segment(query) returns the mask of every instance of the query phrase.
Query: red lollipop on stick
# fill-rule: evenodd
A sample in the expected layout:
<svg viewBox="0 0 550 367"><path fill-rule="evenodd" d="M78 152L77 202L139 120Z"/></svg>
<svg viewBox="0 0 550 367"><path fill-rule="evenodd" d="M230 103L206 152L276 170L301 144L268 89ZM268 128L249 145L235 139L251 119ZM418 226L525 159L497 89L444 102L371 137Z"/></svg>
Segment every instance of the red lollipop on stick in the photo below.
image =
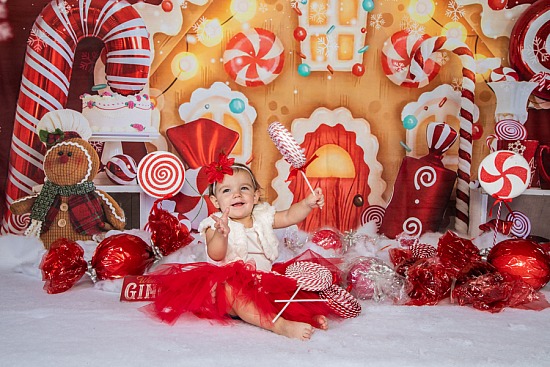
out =
<svg viewBox="0 0 550 367"><path fill-rule="evenodd" d="M290 265L289 265L285 271L285 275L297 281L298 286L296 290L289 300L276 300L282 302L286 302L285 306L280 311L274 318L272 321L274 323L289 305L292 301L306 301L304 300L294 300L294 298L301 289L308 291L320 291L328 288L332 283L332 274L328 268L319 264L307 261L299 261ZM312 301L308 299L307 301Z"/></svg>
<svg viewBox="0 0 550 367"><path fill-rule="evenodd" d="M310 183L305 174L305 171L307 160L305 156L304 151L298 144L289 131L279 122L274 122L269 125L268 130L269 135L279 151L287 162L295 169L301 172L311 192L315 195L315 193Z"/></svg>
<svg viewBox="0 0 550 367"><path fill-rule="evenodd" d="M327 301L327 305L337 314L341 317L346 318L353 318L358 316L361 311L361 307L357 299L344 289L337 285L333 284L325 290L320 291L320 297Z"/></svg>

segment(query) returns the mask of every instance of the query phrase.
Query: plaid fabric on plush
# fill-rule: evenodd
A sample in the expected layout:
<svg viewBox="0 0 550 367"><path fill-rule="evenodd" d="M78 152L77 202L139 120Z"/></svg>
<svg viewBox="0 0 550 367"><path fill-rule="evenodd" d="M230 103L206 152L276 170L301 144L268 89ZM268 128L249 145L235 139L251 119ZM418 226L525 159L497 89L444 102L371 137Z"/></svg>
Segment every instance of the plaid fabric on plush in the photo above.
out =
<svg viewBox="0 0 550 367"><path fill-rule="evenodd" d="M106 221L106 217L101 204L101 199L95 191L93 191L86 194L70 196L68 200L70 221L75 231L82 234L91 235L100 233ZM42 229L42 233L47 232L58 213L61 202L61 197L57 195L51 207L46 216Z"/></svg>

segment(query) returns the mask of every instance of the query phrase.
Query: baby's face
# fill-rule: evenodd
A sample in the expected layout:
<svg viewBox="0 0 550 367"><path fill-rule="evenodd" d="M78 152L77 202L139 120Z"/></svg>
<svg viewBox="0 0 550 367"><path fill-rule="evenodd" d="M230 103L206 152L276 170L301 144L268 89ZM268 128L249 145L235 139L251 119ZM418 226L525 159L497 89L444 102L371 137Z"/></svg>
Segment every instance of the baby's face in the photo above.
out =
<svg viewBox="0 0 550 367"><path fill-rule="evenodd" d="M255 204L259 202L259 191L254 188L252 178L248 172L240 170L236 170L232 175L225 175L222 183L216 185L215 194L210 197L215 207L219 209L223 212L229 207L229 217L234 220L244 219L250 217Z"/></svg>

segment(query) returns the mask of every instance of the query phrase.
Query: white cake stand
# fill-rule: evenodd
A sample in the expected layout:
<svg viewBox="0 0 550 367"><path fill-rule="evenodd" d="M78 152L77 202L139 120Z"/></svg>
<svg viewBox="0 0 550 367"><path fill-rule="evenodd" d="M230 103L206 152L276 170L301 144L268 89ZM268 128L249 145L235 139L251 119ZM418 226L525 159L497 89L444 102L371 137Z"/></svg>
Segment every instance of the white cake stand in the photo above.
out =
<svg viewBox="0 0 550 367"><path fill-rule="evenodd" d="M101 162L105 164L115 155L123 153L122 142L152 142L160 137L159 132L121 132L99 133L93 133L89 140L92 141L105 142L101 157Z"/></svg>

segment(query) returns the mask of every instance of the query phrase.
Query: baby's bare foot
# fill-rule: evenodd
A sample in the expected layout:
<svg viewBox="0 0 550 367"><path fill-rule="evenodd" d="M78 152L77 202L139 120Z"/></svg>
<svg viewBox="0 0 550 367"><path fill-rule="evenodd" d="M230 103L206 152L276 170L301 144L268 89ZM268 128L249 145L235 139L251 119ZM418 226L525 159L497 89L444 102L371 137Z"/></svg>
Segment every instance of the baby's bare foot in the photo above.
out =
<svg viewBox="0 0 550 367"><path fill-rule="evenodd" d="M309 340L313 334L314 330L313 326L309 324L300 322L291 321L281 318L279 318L275 323L273 331L278 334L291 338L303 340Z"/></svg>
<svg viewBox="0 0 550 367"><path fill-rule="evenodd" d="M318 325L318 328L322 330L328 330L329 326L328 323L328 319L323 315L319 315L314 318Z"/></svg>

